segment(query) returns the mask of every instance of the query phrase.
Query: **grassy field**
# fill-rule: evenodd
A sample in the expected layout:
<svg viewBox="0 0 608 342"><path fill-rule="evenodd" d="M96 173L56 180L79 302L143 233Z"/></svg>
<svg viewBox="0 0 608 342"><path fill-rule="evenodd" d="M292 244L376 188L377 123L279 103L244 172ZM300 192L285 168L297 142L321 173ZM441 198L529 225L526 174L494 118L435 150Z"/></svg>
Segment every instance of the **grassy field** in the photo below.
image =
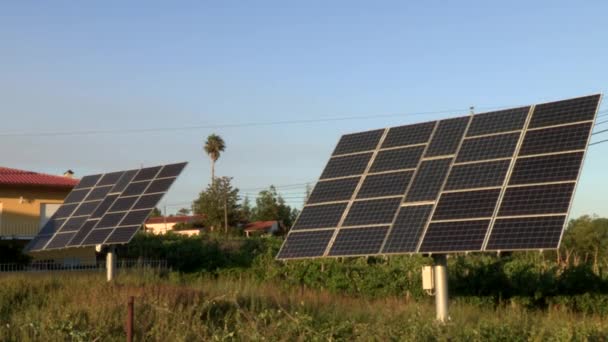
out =
<svg viewBox="0 0 608 342"><path fill-rule="evenodd" d="M115 284L105 284L104 275L99 273L30 274L2 275L0 279L0 341L123 341L128 296L135 296L135 332L137 341L191 341L196 340L295 341L348 341L352 340L371 341L399 340L408 341L547 341L601 341L608 340L608 319L599 315L586 315L555 307L545 310L531 310L508 304L497 308L471 304L459 299L452 301L450 309L452 321L444 326L434 323L434 308L432 298L416 301L393 297L370 299L342 296L319 290L292 288L246 279L183 276L173 273L161 276L152 272L120 274Z"/></svg>

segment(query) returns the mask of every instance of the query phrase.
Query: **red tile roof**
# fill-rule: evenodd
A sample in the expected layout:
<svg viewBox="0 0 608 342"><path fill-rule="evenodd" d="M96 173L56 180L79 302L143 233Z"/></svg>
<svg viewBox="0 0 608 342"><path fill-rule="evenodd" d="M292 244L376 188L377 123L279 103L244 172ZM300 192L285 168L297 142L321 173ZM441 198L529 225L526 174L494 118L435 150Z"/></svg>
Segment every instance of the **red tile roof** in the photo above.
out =
<svg viewBox="0 0 608 342"><path fill-rule="evenodd" d="M52 188L70 189L78 184L79 180L62 176L58 176L10 168L0 167L0 185L31 186L51 187Z"/></svg>
<svg viewBox="0 0 608 342"><path fill-rule="evenodd" d="M247 231L264 231L272 228L272 226L278 221L256 221L245 225L244 230Z"/></svg>
<svg viewBox="0 0 608 342"><path fill-rule="evenodd" d="M166 217L166 218L162 216L149 218L146 222L147 224L151 224L172 223L191 223L202 220L206 217L203 215L194 215L192 216L172 216Z"/></svg>

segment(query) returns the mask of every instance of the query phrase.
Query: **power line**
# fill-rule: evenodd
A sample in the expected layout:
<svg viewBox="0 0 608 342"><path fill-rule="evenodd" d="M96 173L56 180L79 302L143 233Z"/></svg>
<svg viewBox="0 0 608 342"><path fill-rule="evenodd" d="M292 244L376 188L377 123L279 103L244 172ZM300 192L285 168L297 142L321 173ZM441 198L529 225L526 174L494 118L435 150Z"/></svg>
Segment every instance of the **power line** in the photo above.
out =
<svg viewBox="0 0 608 342"><path fill-rule="evenodd" d="M600 131L594 132L590 135L595 135L606 132L608 131L608 129L605 129Z"/></svg>
<svg viewBox="0 0 608 342"><path fill-rule="evenodd" d="M466 109L450 109L445 110L391 114L360 116L336 117L311 119L289 120L261 122L255 122L231 124L204 125L200 125L154 128L132 128L101 130L82 130L49 132L1 132L0 136L10 137L13 136L28 136L41 137L64 136L87 135L139 133L170 132L181 131L207 129L254 127L312 123L342 121L394 117L424 115L432 115L459 112L466 112ZM518 106L502 106L498 107L481 107L478 109L487 110L495 110L507 108L513 108Z"/></svg>

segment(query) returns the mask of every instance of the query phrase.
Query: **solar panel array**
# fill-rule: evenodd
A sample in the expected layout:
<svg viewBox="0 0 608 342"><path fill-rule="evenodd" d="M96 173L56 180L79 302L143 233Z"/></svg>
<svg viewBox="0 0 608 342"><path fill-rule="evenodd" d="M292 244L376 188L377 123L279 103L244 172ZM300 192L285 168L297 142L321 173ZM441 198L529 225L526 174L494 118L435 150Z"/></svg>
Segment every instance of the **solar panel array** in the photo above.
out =
<svg viewBox="0 0 608 342"><path fill-rule="evenodd" d="M423 123L345 135L341 138L302 211L288 235L277 257L282 259L414 253L435 253L553 249L559 245L601 97L599 94L561 101Z"/></svg>
<svg viewBox="0 0 608 342"><path fill-rule="evenodd" d="M70 192L56 212L42 228L36 237L26 247L26 251L37 251L59 249L63 248L128 243L139 229L181 172L187 163L174 164L124 171L86 176L82 178L78 185Z"/></svg>

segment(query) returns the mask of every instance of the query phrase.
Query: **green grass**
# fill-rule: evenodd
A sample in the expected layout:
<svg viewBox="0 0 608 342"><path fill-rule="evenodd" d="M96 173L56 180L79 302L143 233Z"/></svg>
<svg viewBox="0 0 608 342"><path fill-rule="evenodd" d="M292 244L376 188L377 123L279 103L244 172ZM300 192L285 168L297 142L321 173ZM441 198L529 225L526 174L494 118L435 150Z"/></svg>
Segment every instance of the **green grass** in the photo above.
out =
<svg viewBox="0 0 608 342"><path fill-rule="evenodd" d="M431 297L416 301L402 297L388 297L377 299L367 299L339 295L321 290L290 288L267 282L259 282L248 278L184 276L175 273L160 276L151 272L120 274L115 284L107 284L102 273L25 274L3 275L0 279L0 340L5 341L115 341L123 341L128 296L135 296L135 332L137 341L191 341L196 340L295 341L326 340L397 341L543 341L547 340L562 341L608 340L608 316L576 313L556 306L544 311L526 309L519 305L506 305L495 308L485 305L475 305L461 298L452 301L450 309L452 321L444 326L434 322L434 305Z"/></svg>

